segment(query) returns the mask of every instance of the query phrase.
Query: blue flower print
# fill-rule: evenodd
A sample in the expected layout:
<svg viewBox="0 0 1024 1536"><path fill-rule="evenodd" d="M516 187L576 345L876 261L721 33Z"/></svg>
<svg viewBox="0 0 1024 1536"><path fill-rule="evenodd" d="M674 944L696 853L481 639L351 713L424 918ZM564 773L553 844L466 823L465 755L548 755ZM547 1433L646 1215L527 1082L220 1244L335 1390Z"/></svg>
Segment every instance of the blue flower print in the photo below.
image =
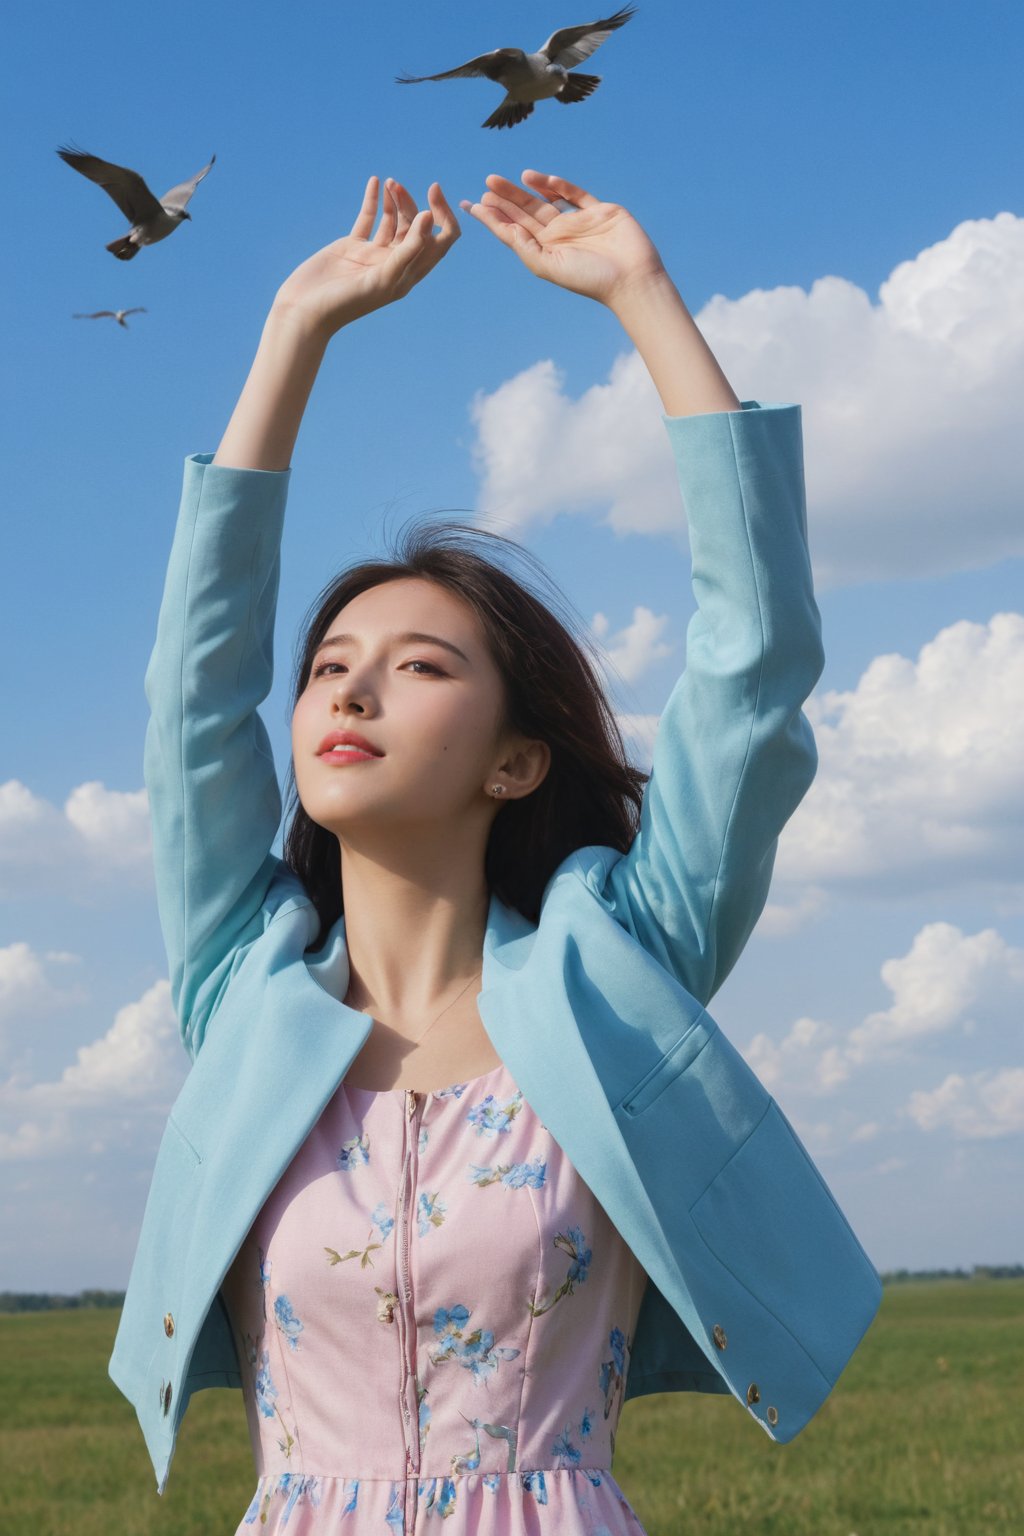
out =
<svg viewBox="0 0 1024 1536"><path fill-rule="evenodd" d="M417 1151L421 1156L427 1145L429 1138L429 1134L426 1128L421 1125L417 1145Z"/></svg>
<svg viewBox="0 0 1024 1536"><path fill-rule="evenodd" d="M260 1358L261 1366L255 1378L255 1391L257 1406L265 1418L272 1418L276 1412L274 1404L278 1394L272 1380L269 1362L269 1350L264 1349Z"/></svg>
<svg viewBox="0 0 1024 1536"><path fill-rule="evenodd" d="M470 1316L468 1309L460 1304L449 1310L438 1308L434 1317L434 1331L440 1340L439 1345L428 1354L433 1364L440 1364L453 1359L471 1371L475 1384L479 1384L498 1369L501 1360L513 1359L521 1352L517 1349L494 1345L493 1331L478 1328L464 1337L464 1330Z"/></svg>
<svg viewBox="0 0 1024 1536"><path fill-rule="evenodd" d="M582 1284L587 1278L592 1252L586 1245L586 1240L580 1228L573 1225L566 1233L558 1233L553 1240L553 1244L569 1254L572 1259L566 1278L548 1302L539 1306L528 1299L527 1306L532 1316L539 1316L548 1311L564 1296L573 1294L576 1282Z"/></svg>
<svg viewBox="0 0 1024 1536"><path fill-rule="evenodd" d="M279 1329L286 1338L289 1346L294 1351L298 1349L298 1335L303 1329L304 1324L294 1315L291 1303L287 1295L282 1294L277 1297L274 1307L275 1320Z"/></svg>
<svg viewBox="0 0 1024 1536"><path fill-rule="evenodd" d="M583 1413L580 1423L580 1433L581 1439L585 1440L589 1439L592 1432L592 1427L591 1410L587 1407Z"/></svg>
<svg viewBox="0 0 1024 1536"><path fill-rule="evenodd" d="M321 1479L314 1475L303 1475L288 1473L281 1475L278 1481L277 1492L287 1494L287 1501L282 1515L281 1524L282 1528L286 1525L295 1506L301 1500L306 1500L313 1507L319 1506L321 1499Z"/></svg>
<svg viewBox="0 0 1024 1536"><path fill-rule="evenodd" d="M500 1164L493 1167L470 1164L469 1181L479 1187L484 1187L499 1182L507 1188L519 1189L524 1187L541 1188L544 1184L546 1173L546 1163L538 1156L530 1162Z"/></svg>
<svg viewBox="0 0 1024 1536"><path fill-rule="evenodd" d="M418 1484L418 1496L422 1497L426 1493L426 1509L428 1513L436 1513L444 1518L454 1512L457 1489L454 1479L449 1477L441 1478L434 1477Z"/></svg>
<svg viewBox="0 0 1024 1536"><path fill-rule="evenodd" d="M518 1090L504 1103L498 1102L493 1094L489 1094L479 1103L470 1108L466 1117L468 1122L475 1126L478 1135L496 1136L500 1133L509 1131L513 1121L522 1109L522 1093Z"/></svg>
<svg viewBox="0 0 1024 1536"><path fill-rule="evenodd" d="M571 1439L571 1425L566 1425L561 1435L554 1440L551 1447L551 1452L556 1458L560 1466L567 1465L574 1467L578 1464L581 1458L581 1451L573 1445Z"/></svg>
<svg viewBox="0 0 1024 1536"><path fill-rule="evenodd" d="M455 1098L457 1101L465 1091L468 1085L467 1083L456 1083L436 1091L433 1095L434 1099Z"/></svg>
<svg viewBox="0 0 1024 1536"><path fill-rule="evenodd" d="M625 1375L625 1359L628 1342L619 1327L613 1327L609 1336L612 1358L603 1362L599 1369L599 1385L605 1396L604 1418L608 1420L616 1393L621 1391Z"/></svg>
<svg viewBox="0 0 1024 1536"><path fill-rule="evenodd" d="M365 1132L358 1137L343 1142L337 1158L339 1168L343 1171L351 1171L360 1166L368 1165L370 1161L369 1140L369 1134Z"/></svg>
<svg viewBox="0 0 1024 1536"><path fill-rule="evenodd" d="M501 1485L502 1479L500 1474L493 1473L483 1475L482 1480L483 1486L493 1493L497 1492Z"/></svg>
<svg viewBox="0 0 1024 1536"><path fill-rule="evenodd" d="M436 1191L431 1197L426 1192L422 1192L419 1197L418 1206L418 1235L423 1236L430 1230L431 1226L436 1227L442 1226L447 1210L446 1202L440 1198Z"/></svg>
<svg viewBox="0 0 1024 1536"><path fill-rule="evenodd" d="M387 1203L382 1200L375 1206L371 1215L371 1221L378 1229L382 1242L389 1235L395 1224L391 1209Z"/></svg>
<svg viewBox="0 0 1024 1536"><path fill-rule="evenodd" d="M385 1525L395 1532L401 1532L404 1527L404 1516L403 1501L398 1484L392 1483L388 1507L385 1517Z"/></svg>
<svg viewBox="0 0 1024 1536"><path fill-rule="evenodd" d="M521 1482L524 1490L533 1494L539 1504L547 1504L547 1493L543 1469L521 1473Z"/></svg>
<svg viewBox="0 0 1024 1536"><path fill-rule="evenodd" d="M354 1478L353 1482L351 1496L341 1512L343 1517L350 1513L356 1512L359 1488L359 1480Z"/></svg>
<svg viewBox="0 0 1024 1536"><path fill-rule="evenodd" d="M470 1311L463 1305L459 1304L449 1310L441 1308L436 1310L433 1324L434 1332L443 1341L435 1353L447 1358L456 1351L464 1328L470 1317Z"/></svg>

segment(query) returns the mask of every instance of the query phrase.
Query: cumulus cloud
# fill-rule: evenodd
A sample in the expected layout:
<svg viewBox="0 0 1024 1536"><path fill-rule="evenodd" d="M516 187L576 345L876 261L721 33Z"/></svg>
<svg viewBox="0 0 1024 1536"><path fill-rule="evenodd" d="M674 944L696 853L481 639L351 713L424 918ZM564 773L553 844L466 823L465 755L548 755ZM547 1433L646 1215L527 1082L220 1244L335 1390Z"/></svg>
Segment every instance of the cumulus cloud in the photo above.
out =
<svg viewBox="0 0 1024 1536"><path fill-rule="evenodd" d="M894 998L889 1009L872 1013L850 1033L845 1051L852 1062L866 1061L930 1036L956 1029L972 1034L981 1015L989 1031L1000 1031L1018 1016L1024 992L1024 951L1011 946L992 928L967 936L953 924L939 922L926 925L917 934L907 955L884 962L881 977Z"/></svg>
<svg viewBox="0 0 1024 1536"><path fill-rule="evenodd" d="M832 1025L803 1016L796 1021L781 1042L776 1043L764 1032L755 1035L742 1054L766 1087L817 1093L830 1092L849 1077L850 1068L838 1039L838 1032Z"/></svg>
<svg viewBox="0 0 1024 1536"><path fill-rule="evenodd" d="M887 1009L875 1011L845 1032L830 1022L800 1017L780 1041L762 1030L741 1049L746 1061L773 1093L817 1097L832 1094L866 1068L925 1062L933 1040L970 1042L970 1055L1001 1050L1012 1041L1019 1047L1021 1009L1024 1002L1024 949L1012 947L992 928L968 935L951 923L931 923L919 930L906 954L884 961L880 975L893 1000ZM938 1090L913 1093L907 1111L922 1129L950 1126L958 1136L1003 1135L1018 1127L1018 1110L1024 1116L1024 1071L977 1071L970 1079L950 1075ZM848 1140L863 1141L877 1136L881 1125L874 1118L852 1128ZM991 1130L979 1129L987 1112Z"/></svg>
<svg viewBox="0 0 1024 1536"><path fill-rule="evenodd" d="M56 966L63 970L77 958L61 952L39 953L26 943L19 941L0 948L0 1060L6 1060L25 1043L24 1024L56 1009L69 1006L81 998L78 988L55 985L49 972Z"/></svg>
<svg viewBox="0 0 1024 1536"><path fill-rule="evenodd" d="M1024 1131L1024 1068L1009 1068L996 1071L977 1072L967 1077L950 1073L939 1087L931 1091L918 1091L911 1094L906 1111L922 1130L950 1129L956 1139L976 1140L996 1138Z"/></svg>
<svg viewBox="0 0 1024 1536"><path fill-rule="evenodd" d="M982 881L1004 884L1019 881L1024 862L1024 820L1020 813L1020 767L1024 757L1024 614L1000 612L986 624L961 621L941 630L913 660L894 653L875 657L853 690L812 696L807 706L820 753L817 777L781 838L775 878L789 886L818 885L913 890Z"/></svg>
<svg viewBox="0 0 1024 1536"><path fill-rule="evenodd" d="M0 1086L0 1106L5 1124L0 1129L0 1161L19 1161L61 1153L72 1147L93 1145L115 1115L127 1126L135 1115L166 1111L188 1068L181 1048L167 980L163 979L118 1011L109 1029L98 1039L79 1048L75 1058L57 1079L27 1084L12 1081Z"/></svg>
<svg viewBox="0 0 1024 1536"><path fill-rule="evenodd" d="M146 790L124 792L108 789L98 780L75 786L61 808L38 796L16 779L0 784L0 896L20 895L58 881L61 895L73 898L89 883L107 877L146 883L151 877L151 841Z"/></svg>
<svg viewBox="0 0 1024 1536"><path fill-rule="evenodd" d="M629 684L635 683L659 660L672 654L676 647L662 638L670 620L669 614L656 615L651 609L639 604L634 609L631 623L613 635L609 635L610 625L608 617L599 611L592 620L592 631L615 677Z"/></svg>
<svg viewBox="0 0 1024 1536"><path fill-rule="evenodd" d="M803 403L812 552L819 586L940 574L983 566L1024 551L1017 458L1017 403L1024 381L1024 219L1002 213L958 224L948 237L898 265L879 289L877 300L841 276L823 276L807 291L795 286L753 291L735 300L716 295L700 312L697 320L741 394ZM606 380L571 400L555 360L545 358L472 403L481 513L524 525L603 507L605 523L620 533L673 533L684 523L658 397L637 354L617 358Z"/></svg>

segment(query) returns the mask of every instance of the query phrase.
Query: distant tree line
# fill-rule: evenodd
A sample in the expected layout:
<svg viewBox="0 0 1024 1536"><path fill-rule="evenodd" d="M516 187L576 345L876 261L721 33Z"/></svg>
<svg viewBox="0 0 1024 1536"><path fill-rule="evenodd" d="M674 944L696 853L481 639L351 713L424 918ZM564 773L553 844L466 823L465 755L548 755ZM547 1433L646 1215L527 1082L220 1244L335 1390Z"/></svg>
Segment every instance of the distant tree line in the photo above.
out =
<svg viewBox="0 0 1024 1536"><path fill-rule="evenodd" d="M84 1290L76 1294L0 1292L0 1313L20 1313L58 1310L121 1307L124 1300L124 1291ZM1024 1264L1008 1265L977 1265L970 1268L911 1270L903 1268L882 1273L881 1278L884 1285L937 1280L959 1280L968 1281L1024 1278Z"/></svg>
<svg viewBox="0 0 1024 1536"><path fill-rule="evenodd" d="M28 1293L0 1292L0 1312L11 1313L35 1312L72 1309L118 1308L123 1304L125 1292L90 1289L71 1295L48 1293Z"/></svg>
<svg viewBox="0 0 1024 1536"><path fill-rule="evenodd" d="M899 1269L882 1273L881 1277L883 1284L896 1284L913 1281L938 1280L963 1280L1016 1279L1024 1277L1024 1265L977 1265L970 1268L917 1270Z"/></svg>

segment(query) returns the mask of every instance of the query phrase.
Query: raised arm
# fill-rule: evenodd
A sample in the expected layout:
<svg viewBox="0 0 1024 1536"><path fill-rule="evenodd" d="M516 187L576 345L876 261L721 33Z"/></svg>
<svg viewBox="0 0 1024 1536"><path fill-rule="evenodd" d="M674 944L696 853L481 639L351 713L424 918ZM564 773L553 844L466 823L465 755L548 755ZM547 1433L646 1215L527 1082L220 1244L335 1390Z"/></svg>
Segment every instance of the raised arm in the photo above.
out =
<svg viewBox="0 0 1024 1536"><path fill-rule="evenodd" d="M645 233L625 209L599 200L563 178L525 171L525 189L491 175L481 204L462 204L537 275L604 304L617 315L646 365L661 396L688 518L697 611L688 627L686 666L661 715L638 832L628 852L610 866L601 895L619 920L705 1005L726 977L765 905L779 832L814 778L816 757L811 727L800 709L822 669L820 621L813 594L807 546L799 407L740 404Z"/></svg>
<svg viewBox="0 0 1024 1536"><path fill-rule="evenodd" d="M372 177L351 233L309 258L281 285L270 311L249 376L217 452L189 457L146 689L151 711L145 746L145 774L153 826L158 905L169 961L173 999L186 1045L194 1057L201 1045L207 1017L238 946L258 930L268 890L283 866L270 852L280 822L281 802L268 735L257 711L270 690L280 544L292 452L307 401L329 341L345 324L403 296L437 264L459 235L458 225L437 184L430 187L428 208L419 213L408 191L395 181L385 184L383 213L373 233L381 188Z"/></svg>

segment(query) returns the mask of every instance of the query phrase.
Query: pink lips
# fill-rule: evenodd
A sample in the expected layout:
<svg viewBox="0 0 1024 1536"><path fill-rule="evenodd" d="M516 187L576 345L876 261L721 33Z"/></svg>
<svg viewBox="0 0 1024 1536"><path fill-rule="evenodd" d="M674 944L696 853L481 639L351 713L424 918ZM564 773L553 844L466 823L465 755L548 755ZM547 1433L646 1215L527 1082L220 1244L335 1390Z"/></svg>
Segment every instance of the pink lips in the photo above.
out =
<svg viewBox="0 0 1024 1536"><path fill-rule="evenodd" d="M321 743L318 749L318 756L324 761L337 764L354 761L362 761L383 756L366 738L355 732L349 731L337 731L329 734ZM337 752L332 749L337 746L345 746L356 749Z"/></svg>

